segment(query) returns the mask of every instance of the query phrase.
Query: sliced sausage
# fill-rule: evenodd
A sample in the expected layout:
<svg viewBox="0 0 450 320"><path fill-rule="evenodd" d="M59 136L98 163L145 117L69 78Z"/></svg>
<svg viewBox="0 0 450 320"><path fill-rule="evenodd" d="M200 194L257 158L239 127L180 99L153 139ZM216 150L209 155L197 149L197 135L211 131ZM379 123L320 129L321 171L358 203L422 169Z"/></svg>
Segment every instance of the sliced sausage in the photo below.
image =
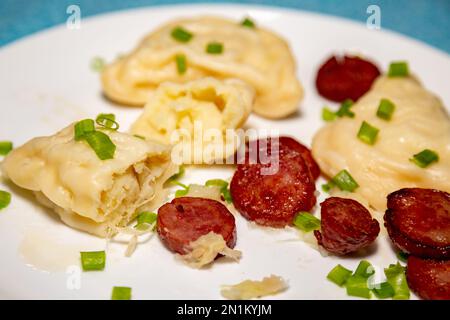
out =
<svg viewBox="0 0 450 320"><path fill-rule="evenodd" d="M380 74L379 68L371 62L358 57L350 56L332 56L320 67L316 79L316 87L320 95L332 101L341 102L347 99L351 99L355 101L367 92L371 87L373 82Z"/></svg>
<svg viewBox="0 0 450 320"><path fill-rule="evenodd" d="M354 252L366 247L374 241L378 235L380 230L378 222L374 219L366 208L355 200L336 197L330 197L321 203L321 231L315 230L314 234L319 244L332 254L343 255Z"/></svg>
<svg viewBox="0 0 450 320"><path fill-rule="evenodd" d="M392 242L401 250L412 255L419 256L424 258L445 259L450 259L450 194L446 192L431 189L411 188L405 188L389 194L387 198L387 210L384 217L385 225Z"/></svg>
<svg viewBox="0 0 450 320"><path fill-rule="evenodd" d="M450 260L442 260L424 259L413 256L408 257L406 274L408 285L417 295L423 299L432 300L450 300Z"/></svg>
<svg viewBox="0 0 450 320"><path fill-rule="evenodd" d="M264 160L261 160L261 155L278 155L281 157L292 157L299 153L308 167L313 179L316 180L320 174L320 169L316 161L315 161L309 148L308 148L293 138L285 136L282 136L277 139L271 138L265 138L257 140L254 140L246 144L246 147L244 155L245 159L236 158L239 164L245 161L245 163L253 163L260 162L264 163Z"/></svg>
<svg viewBox="0 0 450 320"><path fill-rule="evenodd" d="M189 244L202 236L212 232L222 235L228 247L233 248L236 242L236 229L234 217L224 205L217 201L209 199L185 197L176 198L171 202L164 205L158 210L157 231L164 244L171 250L180 254L185 254L189 252Z"/></svg>
<svg viewBox="0 0 450 320"><path fill-rule="evenodd" d="M277 164L260 161L251 161L247 158L245 164L239 164L230 184L230 189L235 207L244 217L261 225L275 227L284 227L291 224L296 213L300 211L309 211L315 204L315 186L313 177L301 153L284 146L282 138L275 149L276 142L267 144L267 140L259 140L257 144L250 143L251 148L257 145L259 151L264 151L268 157L276 157L272 159Z"/></svg>
<svg viewBox="0 0 450 320"><path fill-rule="evenodd" d="M290 137L280 137L279 139L280 149L285 149L285 152L296 152L300 154L306 163L309 169L314 180L316 180L320 175L320 169L316 161L315 161L309 148L308 148L296 140Z"/></svg>

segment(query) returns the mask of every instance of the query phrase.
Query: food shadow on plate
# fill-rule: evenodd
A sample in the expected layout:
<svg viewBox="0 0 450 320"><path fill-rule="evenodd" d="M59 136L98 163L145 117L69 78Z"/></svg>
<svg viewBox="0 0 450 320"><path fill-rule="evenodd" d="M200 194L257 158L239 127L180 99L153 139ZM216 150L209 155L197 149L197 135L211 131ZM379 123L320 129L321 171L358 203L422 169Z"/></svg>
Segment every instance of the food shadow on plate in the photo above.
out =
<svg viewBox="0 0 450 320"><path fill-rule="evenodd" d="M378 241L376 241L372 243L367 247L361 249L356 252L351 253L343 256L335 256L344 259L359 259L368 258L374 255L376 255L379 249Z"/></svg>
<svg viewBox="0 0 450 320"><path fill-rule="evenodd" d="M296 111L292 113L285 117L277 119L273 119L261 116L253 112L249 115L256 118L259 120L274 122L297 120L303 118L304 118L303 107L299 107ZM251 129L255 129L254 125L246 122L241 128L244 130Z"/></svg>
<svg viewBox="0 0 450 320"><path fill-rule="evenodd" d="M143 111L144 107L144 106L121 103L111 100L113 99L108 98L104 92L102 92L98 94L101 100L102 100L107 104L112 107L116 108L129 109L137 110L142 109Z"/></svg>
<svg viewBox="0 0 450 320"><path fill-rule="evenodd" d="M387 237L388 243L390 250L391 250L397 254L401 252L401 250L398 250L400 249L396 247L388 235Z"/></svg>
<svg viewBox="0 0 450 320"><path fill-rule="evenodd" d="M35 208L49 217L53 221L59 223L61 222L59 215L51 209L42 204L38 202L34 194L28 190L23 189L14 184L13 182L8 179L4 179L2 183L10 189L13 196L17 196L21 198L29 204L32 204Z"/></svg>

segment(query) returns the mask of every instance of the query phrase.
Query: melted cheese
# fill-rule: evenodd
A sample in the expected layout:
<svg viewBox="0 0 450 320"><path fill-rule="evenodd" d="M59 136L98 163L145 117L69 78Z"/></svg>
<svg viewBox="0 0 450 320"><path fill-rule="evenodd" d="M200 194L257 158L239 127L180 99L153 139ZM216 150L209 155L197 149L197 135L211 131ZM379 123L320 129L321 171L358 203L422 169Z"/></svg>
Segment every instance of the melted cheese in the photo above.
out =
<svg viewBox="0 0 450 320"><path fill-rule="evenodd" d="M246 82L256 90L256 96L254 111L263 116L271 118L280 118L295 112L303 95L303 89L296 78L294 58L286 41L275 34L261 27L249 28L241 26L238 22L216 17L200 17L189 19L176 20L166 24L145 37L135 50L106 67L102 75L102 83L105 94L114 101L129 105L144 105L153 91L162 83L168 81L182 83L210 76L220 79L237 78ZM194 35L189 42L177 42L171 35L173 29L180 26ZM222 54L209 54L204 50L209 42L220 42L224 48ZM187 62L187 70L183 75L178 74L175 56L183 53Z"/></svg>
<svg viewBox="0 0 450 320"><path fill-rule="evenodd" d="M273 295L281 292L287 289L287 284L285 280L279 276L271 275L270 277L266 277L261 281L246 280L242 282L235 285L224 286L221 292L222 296L228 299L237 300L246 300L265 296L269 295Z"/></svg>
<svg viewBox="0 0 450 320"><path fill-rule="evenodd" d="M212 78L205 78L184 84L164 83L152 94L142 114L133 125L131 130L133 134L140 135L165 144L177 145L174 149L174 154L179 150L182 163L208 163L226 158L234 154L239 145L233 130L243 125L250 113L252 108L254 94L253 89L240 80L228 80L222 81ZM227 135L227 129L231 131Z"/></svg>
<svg viewBox="0 0 450 320"><path fill-rule="evenodd" d="M178 168L170 162L170 148L162 145L137 138L130 135L111 131L106 132L116 146L114 159L101 161L85 141L74 141L74 126L71 125L52 136L35 138L10 153L5 159L2 167L5 173L16 185L34 192L41 203L55 210L66 224L75 228L104 237L108 235L109 229L126 225L135 217L138 210L153 209L167 197L161 186Z"/></svg>
<svg viewBox="0 0 450 320"><path fill-rule="evenodd" d="M389 193L405 187L413 187L432 188L450 192L450 120L440 100L424 88L413 78L395 78L379 77L370 91L362 97L352 106L352 110L355 114L355 118L340 118L322 128L314 137L312 147L313 156L317 161L321 169L327 176L332 177L343 169L347 169L360 186L354 191L363 198L373 207L379 211L384 212L386 208L386 197ZM435 151L439 154L440 160L426 168L421 168L408 160L415 154L425 149L430 149ZM360 141L356 136L363 120L368 122L380 130L375 144L371 146ZM386 122L375 115L382 97L388 99L394 103L396 107L391 120Z"/></svg>
<svg viewBox="0 0 450 320"><path fill-rule="evenodd" d="M190 252L184 255L177 255L178 258L188 265L193 268L201 268L212 263L216 258L220 254L224 256L228 257L236 261L240 259L242 254L240 251L231 249L227 246L225 241L222 236L213 232L207 234L202 236L189 244L189 248Z"/></svg>

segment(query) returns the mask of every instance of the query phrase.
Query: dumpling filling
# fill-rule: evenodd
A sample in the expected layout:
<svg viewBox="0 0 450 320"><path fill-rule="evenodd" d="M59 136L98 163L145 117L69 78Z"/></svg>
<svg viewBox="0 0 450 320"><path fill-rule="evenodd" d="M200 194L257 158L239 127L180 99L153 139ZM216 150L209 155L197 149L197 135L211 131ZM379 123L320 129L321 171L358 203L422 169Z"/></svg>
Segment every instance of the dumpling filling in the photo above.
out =
<svg viewBox="0 0 450 320"><path fill-rule="evenodd" d="M116 146L115 158L108 160L100 160L85 141L75 141L73 124L52 136L36 138L11 152L4 160L3 169L6 175L17 185L34 192L39 202L56 211L66 225L103 237L112 236L118 228L126 226L140 211L155 209L165 200L167 193L163 187L164 182L179 169L170 161L170 148L160 144L140 139L131 135L112 131L107 133Z"/></svg>

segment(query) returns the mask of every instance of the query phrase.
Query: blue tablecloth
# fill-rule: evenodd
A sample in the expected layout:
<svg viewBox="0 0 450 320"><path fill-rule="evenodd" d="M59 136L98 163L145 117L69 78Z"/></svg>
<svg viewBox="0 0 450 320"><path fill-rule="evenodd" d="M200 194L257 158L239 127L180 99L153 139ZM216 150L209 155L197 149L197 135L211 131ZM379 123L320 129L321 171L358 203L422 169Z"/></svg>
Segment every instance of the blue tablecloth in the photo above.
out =
<svg viewBox="0 0 450 320"><path fill-rule="evenodd" d="M1 46L27 35L66 21L67 17L66 10L70 4L80 5L82 17L118 10L145 6L181 3L198 3L202 2L217 3L225 2L238 3L272 5L324 13L348 18L354 20L365 22L368 16L366 12L368 6L372 4L378 5L381 10L381 27L394 30L425 42L450 53L450 0L233 0L229 1L213 0L208 1L196 0L0 0L0 42Z"/></svg>

